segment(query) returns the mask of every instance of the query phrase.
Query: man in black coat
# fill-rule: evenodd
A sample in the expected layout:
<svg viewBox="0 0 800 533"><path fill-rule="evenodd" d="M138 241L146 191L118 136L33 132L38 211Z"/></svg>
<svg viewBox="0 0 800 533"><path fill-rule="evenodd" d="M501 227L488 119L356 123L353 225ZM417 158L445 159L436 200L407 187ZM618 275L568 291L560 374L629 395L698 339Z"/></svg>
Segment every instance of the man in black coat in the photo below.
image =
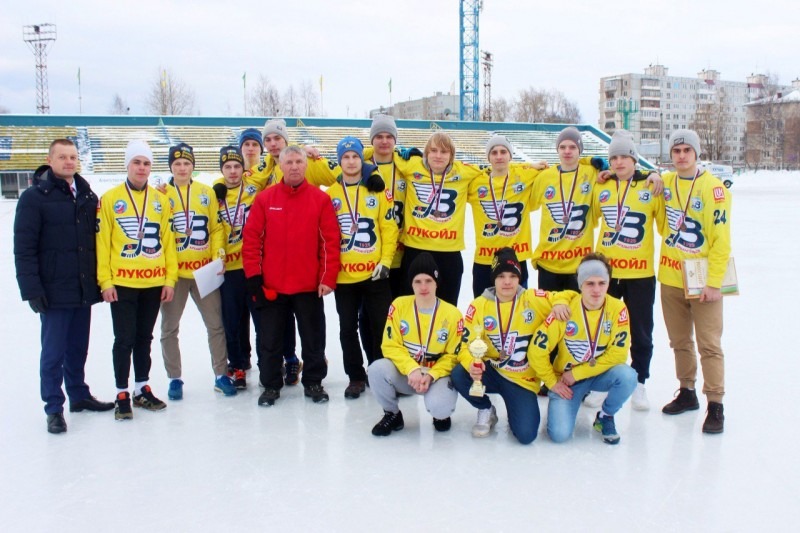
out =
<svg viewBox="0 0 800 533"><path fill-rule="evenodd" d="M41 319L40 387L47 417L47 428L50 433L62 433L67 429L63 414L64 394L61 387L64 381L70 401L70 412L113 410L113 403L97 401L84 381L84 368L88 351L91 316L91 306L101 300L96 277L97 268L95 247L97 198L86 180L77 174L78 152L73 142L67 139L57 139L51 143L46 164L35 172L32 186L23 192L18 202L14 226L14 248L16 275L22 298Z"/></svg>

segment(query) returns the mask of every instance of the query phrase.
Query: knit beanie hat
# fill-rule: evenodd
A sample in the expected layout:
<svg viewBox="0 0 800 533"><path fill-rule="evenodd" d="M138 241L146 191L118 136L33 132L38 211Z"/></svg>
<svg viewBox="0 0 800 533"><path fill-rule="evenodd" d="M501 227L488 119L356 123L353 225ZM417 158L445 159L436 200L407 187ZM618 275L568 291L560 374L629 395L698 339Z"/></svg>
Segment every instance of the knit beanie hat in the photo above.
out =
<svg viewBox="0 0 800 533"><path fill-rule="evenodd" d="M581 263L578 268L577 273L578 286L582 287L583 283L590 277L597 276L603 278L606 282L610 281L610 277L608 268L602 261L595 259L591 259Z"/></svg>
<svg viewBox="0 0 800 533"><path fill-rule="evenodd" d="M286 123L284 119L271 119L266 122L264 127L262 131L262 138L266 138L269 134L276 134L280 136L285 140L288 145L289 141Z"/></svg>
<svg viewBox="0 0 800 533"><path fill-rule="evenodd" d="M142 140L131 140L126 147L124 163L126 169L127 169L132 159L136 157L145 157L152 165L153 159L153 155L148 143Z"/></svg>
<svg viewBox="0 0 800 533"><path fill-rule="evenodd" d="M568 140L575 142L578 146L579 152L583 153L583 145L581 135L578 129L572 126L570 126L561 131L558 136L556 142L556 149L563 141Z"/></svg>
<svg viewBox="0 0 800 533"><path fill-rule="evenodd" d="M224 147L220 149L220 170L226 162L231 161L235 161L239 162L244 167L244 159L240 150L237 146L230 145Z"/></svg>
<svg viewBox="0 0 800 533"><path fill-rule="evenodd" d="M364 158L363 153L364 147L360 140L351 136L347 136L340 140L337 146L337 159L340 164L344 154L351 151L355 152L363 162Z"/></svg>
<svg viewBox="0 0 800 533"><path fill-rule="evenodd" d="M374 117L370 130L370 141L371 143L375 136L381 133L387 133L393 137L397 142L398 133L394 118L390 115L379 114Z"/></svg>
<svg viewBox="0 0 800 533"><path fill-rule="evenodd" d="M504 146L509 152L513 157L513 148L509 140L505 136L496 134L489 139L486 145L486 158L488 159L491 151L494 147L499 146Z"/></svg>
<svg viewBox="0 0 800 533"><path fill-rule="evenodd" d="M240 150L246 140L251 140L255 141L260 145L262 155L264 150L262 136L259 131L255 128L247 128L241 132L239 139L239 144Z"/></svg>
<svg viewBox="0 0 800 533"><path fill-rule="evenodd" d="M410 263L408 274L408 280L410 284L413 284L413 280L417 275L424 274L433 278L438 284L439 276L438 267L432 255L427 252L422 252Z"/></svg>
<svg viewBox="0 0 800 533"><path fill-rule="evenodd" d="M168 165L170 168L175 160L180 159L185 159L189 161L194 168L195 160L192 147L185 143L179 143L179 144L170 148L168 156Z"/></svg>
<svg viewBox="0 0 800 533"><path fill-rule="evenodd" d="M491 267L491 280L493 284L495 280L501 273L509 272L521 279L522 275L521 267L515 252L512 247L505 247L498 250L494 256Z"/></svg>
<svg viewBox="0 0 800 533"><path fill-rule="evenodd" d="M635 162L638 161L638 154L635 147L632 134L626 130L618 130L613 133L608 150L608 155L609 159L615 156L624 156L632 158Z"/></svg>
<svg viewBox="0 0 800 533"><path fill-rule="evenodd" d="M681 129L673 131L669 138L668 148L671 152L672 148L678 145L685 144L689 145L694 149L697 159L699 159L701 153L700 140L698 135L695 131L687 129Z"/></svg>

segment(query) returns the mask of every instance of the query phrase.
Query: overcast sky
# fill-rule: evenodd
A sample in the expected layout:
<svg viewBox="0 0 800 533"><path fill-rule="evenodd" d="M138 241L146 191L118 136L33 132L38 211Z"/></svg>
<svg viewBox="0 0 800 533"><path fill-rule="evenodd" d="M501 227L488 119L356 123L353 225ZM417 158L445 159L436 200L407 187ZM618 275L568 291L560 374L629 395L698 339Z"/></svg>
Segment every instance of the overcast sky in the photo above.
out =
<svg viewBox="0 0 800 533"><path fill-rule="evenodd" d="M160 66L168 68L195 91L199 112L204 115L238 115L243 113L242 75L246 72L249 89L263 73L281 90L310 80L318 90L323 75L323 111L328 117L364 117L369 109L389 104L388 80L393 79L393 101L417 98L459 86L459 1L453 0L249 1L83 1L59 2L5 0L0 16L0 105L14 113L36 113L34 55L21 38L24 24L56 23L58 36L48 55L50 106L52 114L77 114L79 110L77 72L81 70L83 114L108 114L116 92L129 104L132 114L145 114L147 93L157 78ZM493 96L511 97L525 87L556 88L578 103L584 122L596 124L599 80L602 76L641 71L658 62L668 67L671 75L694 76L704 68L715 68L725 80L742 80L752 72L772 72L786 85L800 76L800 63L797 58L800 9L795 1L762 0L756 3L740 1L582 1L485 0L480 20L480 48L494 53Z"/></svg>

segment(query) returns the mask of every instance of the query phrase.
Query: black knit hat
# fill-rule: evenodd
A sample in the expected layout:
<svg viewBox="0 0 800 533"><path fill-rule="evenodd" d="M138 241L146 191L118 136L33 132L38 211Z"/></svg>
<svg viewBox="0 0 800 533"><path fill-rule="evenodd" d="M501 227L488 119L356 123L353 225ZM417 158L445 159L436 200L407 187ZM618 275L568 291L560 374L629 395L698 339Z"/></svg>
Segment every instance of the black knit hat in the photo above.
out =
<svg viewBox="0 0 800 533"><path fill-rule="evenodd" d="M500 249L496 252L492 262L491 279L493 284L498 275L504 272L509 272L517 276L521 279L522 275L521 267L514 250L508 246Z"/></svg>
<svg viewBox="0 0 800 533"><path fill-rule="evenodd" d="M226 162L231 161L235 161L239 162L244 167L244 159L240 150L237 146L230 145L224 147L220 149L220 170Z"/></svg>
<svg viewBox="0 0 800 533"><path fill-rule="evenodd" d="M410 284L413 284L413 280L417 275L424 274L433 278L438 284L439 276L438 267L432 255L427 252L421 252L410 264L408 272L408 280Z"/></svg>
<svg viewBox="0 0 800 533"><path fill-rule="evenodd" d="M174 161L178 159L185 159L191 162L194 167L195 163L195 160L192 147L185 143L180 143L169 149L168 160L168 165L170 168Z"/></svg>

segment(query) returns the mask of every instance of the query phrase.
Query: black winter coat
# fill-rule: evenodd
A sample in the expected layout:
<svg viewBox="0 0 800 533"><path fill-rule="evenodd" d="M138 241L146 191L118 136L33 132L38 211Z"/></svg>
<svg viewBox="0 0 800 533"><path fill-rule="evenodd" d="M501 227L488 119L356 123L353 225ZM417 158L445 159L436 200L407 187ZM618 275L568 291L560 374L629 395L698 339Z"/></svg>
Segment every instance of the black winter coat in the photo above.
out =
<svg viewBox="0 0 800 533"><path fill-rule="evenodd" d="M43 296L47 298L48 306L54 308L69 308L89 306L100 301L100 292L97 283L96 239L96 222L98 198L86 180L76 173L74 177L78 198L73 197L67 182L52 175L49 166L44 165L35 172L32 186L23 192L18 202L14 226L14 248L16 275L22 299L28 300Z"/></svg>

